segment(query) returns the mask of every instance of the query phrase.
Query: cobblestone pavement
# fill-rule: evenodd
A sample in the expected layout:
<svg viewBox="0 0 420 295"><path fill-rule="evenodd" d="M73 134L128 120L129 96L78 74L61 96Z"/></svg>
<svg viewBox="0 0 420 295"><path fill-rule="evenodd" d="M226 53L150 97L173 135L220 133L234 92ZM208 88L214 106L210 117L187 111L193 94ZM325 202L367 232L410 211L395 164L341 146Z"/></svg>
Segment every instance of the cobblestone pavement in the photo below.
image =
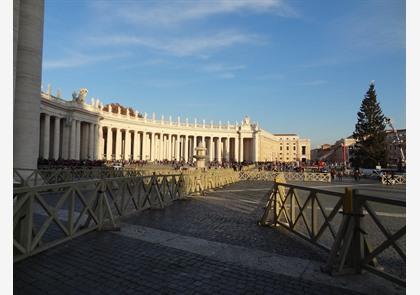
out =
<svg viewBox="0 0 420 295"><path fill-rule="evenodd" d="M216 294L359 294L354 291L297 277L280 274L213 258L177 248L146 241L111 232L94 232L75 239L14 265L14 294ZM257 222L262 213L265 200L264 193L271 187L270 183L257 182L251 184L252 190L243 191L245 183L238 183L225 188L222 193L214 192L206 196L194 198L192 200L175 202L164 210L148 210L123 221L122 233L125 225L134 227L141 226L228 245L234 245L269 253L316 261L323 261L326 254L304 241L287 233L257 226ZM394 290L390 293L400 293Z"/></svg>

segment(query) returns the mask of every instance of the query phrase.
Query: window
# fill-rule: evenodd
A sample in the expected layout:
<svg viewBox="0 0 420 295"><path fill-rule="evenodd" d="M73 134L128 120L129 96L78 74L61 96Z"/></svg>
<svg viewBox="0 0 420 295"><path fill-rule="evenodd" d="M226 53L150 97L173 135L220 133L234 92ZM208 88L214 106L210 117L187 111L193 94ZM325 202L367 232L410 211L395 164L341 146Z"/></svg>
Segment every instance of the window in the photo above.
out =
<svg viewBox="0 0 420 295"><path fill-rule="evenodd" d="M280 146L280 151L282 151L282 146Z"/></svg>
<svg viewBox="0 0 420 295"><path fill-rule="evenodd" d="M296 151L296 146L293 146L293 150Z"/></svg>
<svg viewBox="0 0 420 295"><path fill-rule="evenodd" d="M302 146L302 155L306 155L306 146Z"/></svg>
<svg viewBox="0 0 420 295"><path fill-rule="evenodd" d="M289 146L286 147L287 151L289 151Z"/></svg>

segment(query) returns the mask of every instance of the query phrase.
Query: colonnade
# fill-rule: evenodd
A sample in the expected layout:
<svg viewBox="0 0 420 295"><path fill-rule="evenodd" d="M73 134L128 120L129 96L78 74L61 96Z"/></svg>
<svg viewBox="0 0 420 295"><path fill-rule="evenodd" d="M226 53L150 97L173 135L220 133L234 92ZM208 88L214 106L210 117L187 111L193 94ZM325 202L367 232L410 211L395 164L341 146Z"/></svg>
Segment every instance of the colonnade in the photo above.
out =
<svg viewBox="0 0 420 295"><path fill-rule="evenodd" d="M239 161L243 160L243 151L244 143L240 144L239 136L232 137L228 136L216 136L194 135L164 132L158 132L146 130L133 130L125 128L120 128L104 126L99 128L99 150L98 155L100 159L113 160L142 160L151 161L160 160L193 161L193 156L196 155L196 148L201 142L207 149L207 157L209 161Z"/></svg>
<svg viewBox="0 0 420 295"><path fill-rule="evenodd" d="M42 113L40 119L40 126L39 157L46 159L69 159L78 160L91 159L89 160L99 159L98 154L98 136L99 126L97 123L74 119L70 120L56 115L51 115L46 113Z"/></svg>
<svg viewBox="0 0 420 295"><path fill-rule="evenodd" d="M258 147L258 137L243 136L239 131L227 132L206 132L202 135L196 133L201 131L169 129L158 131L148 126L137 126L137 128L111 123L107 120L100 119L94 120L94 116L85 117L81 116L71 116L44 111L40 117L39 157L44 159L101 160L131 160L154 161L171 160L191 162L196 154L196 148L201 142L206 149L207 161L257 161Z"/></svg>

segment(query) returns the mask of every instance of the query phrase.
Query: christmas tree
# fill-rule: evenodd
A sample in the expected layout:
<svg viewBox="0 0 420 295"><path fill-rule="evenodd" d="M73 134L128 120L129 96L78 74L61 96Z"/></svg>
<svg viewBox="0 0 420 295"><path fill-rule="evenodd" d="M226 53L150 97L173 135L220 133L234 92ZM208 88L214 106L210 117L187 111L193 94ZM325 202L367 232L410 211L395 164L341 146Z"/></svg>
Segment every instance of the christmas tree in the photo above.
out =
<svg viewBox="0 0 420 295"><path fill-rule="evenodd" d="M374 82L371 82L370 86L362 102L360 110L357 114L358 118L353 135L353 137L356 141L354 156L353 165L357 167L370 168L375 168L376 165L386 166L386 155L387 151L385 142L386 138L386 132L385 130L386 126L385 117L382 112L376 95Z"/></svg>

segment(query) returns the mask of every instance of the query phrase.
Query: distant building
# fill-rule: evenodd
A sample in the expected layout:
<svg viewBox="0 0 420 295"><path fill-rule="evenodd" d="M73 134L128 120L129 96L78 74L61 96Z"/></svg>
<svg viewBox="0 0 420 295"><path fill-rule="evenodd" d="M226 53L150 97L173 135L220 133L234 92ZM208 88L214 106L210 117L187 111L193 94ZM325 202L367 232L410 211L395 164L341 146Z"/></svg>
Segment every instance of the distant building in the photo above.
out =
<svg viewBox="0 0 420 295"><path fill-rule="evenodd" d="M353 153L354 147L356 140L351 137L341 139L336 141L333 145L328 144L324 144L319 148L311 150L311 156L312 160L317 161L323 161L329 163L351 163L353 158ZM398 165L401 161L402 157L401 152L400 145L405 156L406 146L406 129L398 129L397 131L400 142L399 143L395 134L392 130L387 130L386 144L387 154L387 163L392 166Z"/></svg>
<svg viewBox="0 0 420 295"><path fill-rule="evenodd" d="M311 145L310 144L310 139L302 139L296 134L271 134L272 140L271 147L264 149L261 154L261 161L269 161L292 162L297 162L295 161L305 162L311 159L310 152ZM260 136L264 136L263 132Z"/></svg>
<svg viewBox="0 0 420 295"><path fill-rule="evenodd" d="M402 157L401 153L401 149L405 156L406 152L406 129L399 129L395 131L397 131L398 137L400 139L399 143L396 134L391 130L387 130L386 144L387 154L387 163L388 163L393 166L395 165L399 165L400 162L401 164Z"/></svg>
<svg viewBox="0 0 420 295"><path fill-rule="evenodd" d="M328 144L324 144L319 148L311 150L311 157L313 161L322 161L332 163L348 163L352 161L353 155L353 151L354 145L356 141L351 137L346 138L342 138L338 140L332 145Z"/></svg>

